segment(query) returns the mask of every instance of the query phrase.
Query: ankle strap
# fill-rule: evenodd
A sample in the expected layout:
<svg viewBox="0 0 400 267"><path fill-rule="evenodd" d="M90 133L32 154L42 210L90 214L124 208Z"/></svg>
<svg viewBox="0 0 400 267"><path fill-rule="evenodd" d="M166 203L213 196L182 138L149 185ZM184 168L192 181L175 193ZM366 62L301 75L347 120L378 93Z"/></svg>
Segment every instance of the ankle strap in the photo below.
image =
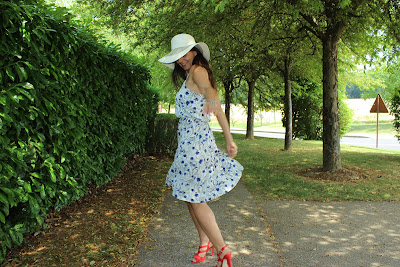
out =
<svg viewBox="0 0 400 267"><path fill-rule="evenodd" d="M226 248L228 247L226 246L224 246L217 255L219 257L225 249Z"/></svg>
<svg viewBox="0 0 400 267"><path fill-rule="evenodd" d="M211 241L209 241L207 245L201 246L199 246L199 250L202 248L209 248Z"/></svg>

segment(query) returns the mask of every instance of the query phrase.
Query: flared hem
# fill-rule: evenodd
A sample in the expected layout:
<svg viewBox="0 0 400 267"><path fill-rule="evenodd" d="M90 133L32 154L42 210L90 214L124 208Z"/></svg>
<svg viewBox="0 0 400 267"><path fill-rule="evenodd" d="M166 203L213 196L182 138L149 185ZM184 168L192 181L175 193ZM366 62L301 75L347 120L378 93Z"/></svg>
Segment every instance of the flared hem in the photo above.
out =
<svg viewBox="0 0 400 267"><path fill-rule="evenodd" d="M213 196L208 198L207 200L199 200L194 198L190 198L190 199L181 195L176 194L176 193L174 190L172 185L168 184L165 185L170 186L171 186L172 190L172 196L179 200L190 203L206 203L217 199L228 193L234 189L237 185L239 181L239 179L236 184L232 187L229 189L225 190L222 192L218 192L217 194L213 194Z"/></svg>

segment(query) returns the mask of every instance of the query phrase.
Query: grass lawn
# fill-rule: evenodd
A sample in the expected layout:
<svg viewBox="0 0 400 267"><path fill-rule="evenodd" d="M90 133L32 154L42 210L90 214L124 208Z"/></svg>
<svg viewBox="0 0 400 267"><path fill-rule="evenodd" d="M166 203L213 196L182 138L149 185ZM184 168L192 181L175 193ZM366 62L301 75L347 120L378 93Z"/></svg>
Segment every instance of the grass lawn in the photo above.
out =
<svg viewBox="0 0 400 267"><path fill-rule="evenodd" d="M363 133L372 134L376 134L377 124L376 122L353 122L347 134L354 134ZM393 126L393 122L391 121L380 121L379 124L379 134L389 134L395 136L396 132Z"/></svg>
<svg viewBox="0 0 400 267"><path fill-rule="evenodd" d="M237 159L243 165L245 170L242 179L253 194L257 197L268 199L280 199L326 201L359 200L367 201L384 200L400 200L400 151L385 150L342 145L341 149L342 165L347 171L335 173L325 173L320 170L322 166L322 141L293 141L293 152L282 151L284 144L284 140L257 137L253 140L246 140L243 135L237 135L233 137L239 148ZM223 134L214 132L218 144L224 144Z"/></svg>

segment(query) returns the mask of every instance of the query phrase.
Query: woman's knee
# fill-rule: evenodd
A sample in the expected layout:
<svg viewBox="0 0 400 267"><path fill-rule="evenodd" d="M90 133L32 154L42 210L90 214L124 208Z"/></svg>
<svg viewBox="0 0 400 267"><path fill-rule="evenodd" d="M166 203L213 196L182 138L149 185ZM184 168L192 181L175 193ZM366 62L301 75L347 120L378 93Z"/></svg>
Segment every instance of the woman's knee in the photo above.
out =
<svg viewBox="0 0 400 267"><path fill-rule="evenodd" d="M206 208L208 208L208 207L207 203L188 203L189 207L195 211L202 210Z"/></svg>

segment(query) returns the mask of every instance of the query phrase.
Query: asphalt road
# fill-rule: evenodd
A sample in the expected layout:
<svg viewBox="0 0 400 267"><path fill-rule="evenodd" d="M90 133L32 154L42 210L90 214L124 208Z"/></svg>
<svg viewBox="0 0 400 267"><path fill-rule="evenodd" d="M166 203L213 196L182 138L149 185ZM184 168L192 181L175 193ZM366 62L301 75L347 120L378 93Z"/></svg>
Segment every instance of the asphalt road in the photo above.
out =
<svg viewBox="0 0 400 267"><path fill-rule="evenodd" d="M368 147L372 148L376 148L376 134L364 134L362 135L351 135L345 136L341 139L340 143L344 145L350 145ZM400 143L396 137L386 134L382 134L378 136L378 149L400 150ZM285 139L284 132L270 131L261 131L255 130L253 135L257 136L270 138ZM236 129L232 128L231 131L232 133L245 134L247 130L243 129ZM221 131L221 128L212 128L213 131Z"/></svg>

